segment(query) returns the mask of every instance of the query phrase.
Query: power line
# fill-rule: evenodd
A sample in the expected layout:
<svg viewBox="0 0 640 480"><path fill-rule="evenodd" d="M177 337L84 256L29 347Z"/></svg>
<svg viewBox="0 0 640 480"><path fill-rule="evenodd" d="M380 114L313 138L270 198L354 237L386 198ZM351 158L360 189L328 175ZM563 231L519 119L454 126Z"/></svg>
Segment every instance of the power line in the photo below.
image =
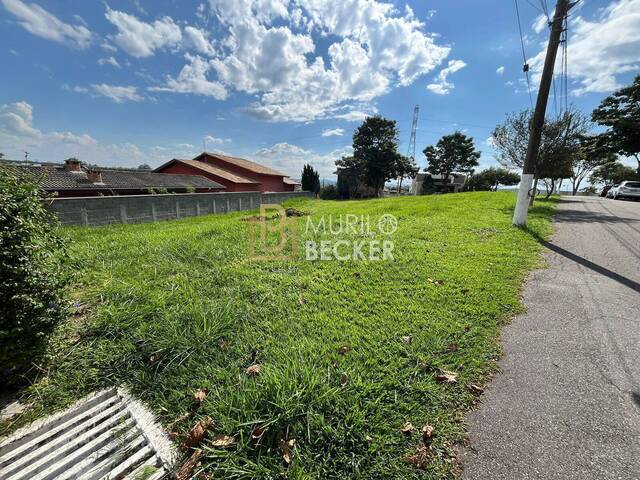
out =
<svg viewBox="0 0 640 480"><path fill-rule="evenodd" d="M530 81L529 74L529 67L526 56L524 42L519 10L518 1L514 0L516 11L517 20L520 38L523 57L523 71L525 75L527 84L527 88L529 96L530 104L531 109L533 110L533 103L532 98Z"/></svg>

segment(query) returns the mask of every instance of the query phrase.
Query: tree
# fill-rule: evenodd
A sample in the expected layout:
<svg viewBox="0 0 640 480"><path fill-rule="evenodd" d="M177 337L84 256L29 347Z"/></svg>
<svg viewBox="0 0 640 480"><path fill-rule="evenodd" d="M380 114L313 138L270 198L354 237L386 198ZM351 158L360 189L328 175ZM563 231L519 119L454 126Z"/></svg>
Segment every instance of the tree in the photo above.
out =
<svg viewBox="0 0 640 480"><path fill-rule="evenodd" d="M0 153L0 159L3 159L4 157L4 155L1 151Z"/></svg>
<svg viewBox="0 0 640 480"><path fill-rule="evenodd" d="M517 185L520 181L520 175L517 173L501 167L491 167L480 172L475 173L468 178L465 186L465 190L472 191L497 191L499 186L502 185L508 186Z"/></svg>
<svg viewBox="0 0 640 480"><path fill-rule="evenodd" d="M359 187L364 181L364 171L366 167L363 160L358 159L353 156L348 157L343 157L335 162L337 169L337 188L341 199L357 198Z"/></svg>
<svg viewBox="0 0 640 480"><path fill-rule="evenodd" d="M570 178L574 172L570 168L577 145L590 129L589 119L582 113L574 109L569 109L555 119L546 119L543 126L539 151L537 156L535 176L536 186L539 179L548 179L549 184L555 184L557 179ZM498 154L498 162L502 165L509 168L522 168L528 145L530 124L532 115L530 110L523 110L517 113L508 114L504 123L496 127L492 133L492 143Z"/></svg>
<svg viewBox="0 0 640 480"><path fill-rule="evenodd" d="M452 173L460 173L472 171L479 163L481 152L475 150L473 139L457 131L452 134L443 136L435 146L428 146L422 151L427 159L428 165L426 171L434 175L441 175L443 185L448 185L449 178Z"/></svg>
<svg viewBox="0 0 640 480"><path fill-rule="evenodd" d="M640 178L635 170L631 167L625 165L618 161L608 162L596 168L590 176L590 182L594 184L615 185L627 180L633 180L637 178Z"/></svg>
<svg viewBox="0 0 640 480"><path fill-rule="evenodd" d="M593 135L582 137L574 152L572 164L572 173L571 177L572 185L572 194L575 196L579 190L582 181L597 167L605 163L615 161L615 155L605 150L602 146L599 136Z"/></svg>
<svg viewBox="0 0 640 480"><path fill-rule="evenodd" d="M401 191L402 183L404 178L408 178L413 179L418 174L419 168L416 164L413 158L403 156L399 155L397 160L396 169L396 174L399 178L398 189L398 193L402 192Z"/></svg>
<svg viewBox="0 0 640 480"><path fill-rule="evenodd" d="M592 120L609 129L602 134L602 141L610 152L625 156L634 156L638 164L636 173L640 174L640 75L638 75L630 86L624 87L602 101L592 114Z"/></svg>
<svg viewBox="0 0 640 480"><path fill-rule="evenodd" d="M145 163L141 164L136 168L139 170L152 170L152 167L149 165Z"/></svg>
<svg viewBox="0 0 640 480"><path fill-rule="evenodd" d="M373 116L366 119L353 135L353 143L354 157L360 161L363 168L362 177L366 185L373 189L375 196L382 196L384 184L389 180L397 177L396 169L399 156L398 149L398 133L396 122L379 116Z"/></svg>
<svg viewBox="0 0 640 480"><path fill-rule="evenodd" d="M435 184L431 175L426 175L423 181L421 186L420 195L430 195L435 193L436 191Z"/></svg>
<svg viewBox="0 0 640 480"><path fill-rule="evenodd" d="M303 168L302 174L301 178L302 190L312 192L318 195L321 186L320 181L319 172L314 169L311 165L305 164Z"/></svg>

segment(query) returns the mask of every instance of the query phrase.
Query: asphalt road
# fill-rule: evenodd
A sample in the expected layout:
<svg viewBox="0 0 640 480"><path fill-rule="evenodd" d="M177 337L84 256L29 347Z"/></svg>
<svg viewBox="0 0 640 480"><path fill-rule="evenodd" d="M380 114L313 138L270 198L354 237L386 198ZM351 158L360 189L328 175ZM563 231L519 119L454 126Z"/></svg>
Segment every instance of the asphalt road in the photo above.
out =
<svg viewBox="0 0 640 480"><path fill-rule="evenodd" d="M479 408L468 416L470 447L460 453L466 479L640 479L640 203L588 197L563 197L555 221L556 232L547 246L549 268L533 272L522 293L528 313L517 317L503 331L501 339L505 354L500 363L502 372L493 379L482 398Z"/></svg>

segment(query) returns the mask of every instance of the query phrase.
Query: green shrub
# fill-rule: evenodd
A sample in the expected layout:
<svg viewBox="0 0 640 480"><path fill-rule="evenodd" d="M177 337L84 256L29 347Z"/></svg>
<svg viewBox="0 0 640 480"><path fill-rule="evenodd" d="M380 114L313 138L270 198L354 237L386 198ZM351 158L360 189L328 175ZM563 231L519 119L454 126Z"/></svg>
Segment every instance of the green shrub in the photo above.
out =
<svg viewBox="0 0 640 480"><path fill-rule="evenodd" d="M63 303L62 291L68 279L64 269L66 256L62 239L56 234L56 218L47 211L44 205L37 178L7 166L0 165L0 366L5 375L9 372L17 373L25 370L42 351L48 337L59 322L64 318L66 309Z"/></svg>
<svg viewBox="0 0 640 480"><path fill-rule="evenodd" d="M320 194L320 198L326 200L336 200L340 199L339 191L335 185L327 185L321 189Z"/></svg>

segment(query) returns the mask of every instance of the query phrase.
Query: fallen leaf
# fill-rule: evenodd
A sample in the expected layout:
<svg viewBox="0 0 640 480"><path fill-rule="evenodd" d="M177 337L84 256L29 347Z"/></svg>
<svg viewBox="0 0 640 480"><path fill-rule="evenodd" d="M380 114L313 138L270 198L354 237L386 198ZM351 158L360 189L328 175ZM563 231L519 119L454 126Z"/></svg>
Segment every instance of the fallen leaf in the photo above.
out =
<svg viewBox="0 0 640 480"><path fill-rule="evenodd" d="M213 424L213 420L209 417L208 417L196 423L196 424L190 431L185 440L183 444L184 449L191 448L198 445L203 439L205 435L207 429Z"/></svg>
<svg viewBox="0 0 640 480"><path fill-rule="evenodd" d="M480 395L484 393L484 389L481 387L474 384L469 384L467 387L473 394Z"/></svg>
<svg viewBox="0 0 640 480"><path fill-rule="evenodd" d="M284 461L288 466L292 462L295 445L295 439L291 439L287 441L281 438L280 443L280 448L282 452L282 456Z"/></svg>
<svg viewBox="0 0 640 480"><path fill-rule="evenodd" d="M434 367L431 365L425 362L421 362L419 363L418 364L418 368L423 371L430 371L434 370Z"/></svg>
<svg viewBox="0 0 640 480"><path fill-rule="evenodd" d="M402 427L401 429L400 429L403 434L408 435L412 434L415 429L415 428L410 422L406 422Z"/></svg>
<svg viewBox="0 0 640 480"><path fill-rule="evenodd" d="M365 439L368 442L372 442L373 440L373 438L371 436L367 435L366 434Z"/></svg>
<svg viewBox="0 0 640 480"><path fill-rule="evenodd" d="M199 389L195 391L193 396L193 400L195 404L201 404L205 399L207 395L207 391L202 389Z"/></svg>
<svg viewBox="0 0 640 480"><path fill-rule="evenodd" d="M266 431L266 428L259 426L257 426L252 430L251 437L254 440L260 440Z"/></svg>
<svg viewBox="0 0 640 480"><path fill-rule="evenodd" d="M425 424L422 429L422 439L424 444L428 446L432 443L432 436L434 429L434 427L428 424Z"/></svg>
<svg viewBox="0 0 640 480"><path fill-rule="evenodd" d="M260 374L261 372L261 365L259 364L253 364L245 369L245 373L249 376L256 376Z"/></svg>
<svg viewBox="0 0 640 480"><path fill-rule="evenodd" d="M402 341L407 344L411 344L412 342L413 337L410 335L406 336L404 336L402 337Z"/></svg>
<svg viewBox="0 0 640 480"><path fill-rule="evenodd" d="M452 372L445 371L443 370L441 374L440 374L435 377L436 381L446 383L456 383L457 381L457 374Z"/></svg>
<svg viewBox="0 0 640 480"><path fill-rule="evenodd" d="M154 352L155 353L150 354L149 358L149 362L152 364L153 364L159 361L160 357L160 355L159 354Z"/></svg>
<svg viewBox="0 0 640 480"><path fill-rule="evenodd" d="M427 468L430 456L431 456L431 447L423 445L416 448L416 452L412 455L405 457L403 460L416 468L423 470Z"/></svg>
<svg viewBox="0 0 640 480"><path fill-rule="evenodd" d="M440 286L445 284L445 281L443 280L435 280L434 283L435 285Z"/></svg>
<svg viewBox="0 0 640 480"><path fill-rule="evenodd" d="M449 352L453 352L458 350L459 349L459 345L456 343L450 343L447 347L447 349Z"/></svg>
<svg viewBox="0 0 640 480"><path fill-rule="evenodd" d="M356 278L358 278L362 275L358 272L354 272L353 275Z"/></svg>
<svg viewBox="0 0 640 480"><path fill-rule="evenodd" d="M338 353L342 355L345 355L351 351L351 347L348 345L344 345L339 348Z"/></svg>
<svg viewBox="0 0 640 480"><path fill-rule="evenodd" d="M176 480L188 480L192 477L192 473L194 469L198 463L204 452L200 449L196 449L189 459L185 461L177 471L175 476Z"/></svg>
<svg viewBox="0 0 640 480"><path fill-rule="evenodd" d="M345 386L349 383L349 379L347 374L343 372L340 379L341 386Z"/></svg>
<svg viewBox="0 0 640 480"><path fill-rule="evenodd" d="M218 448L225 448L231 446L236 443L234 437L221 434L218 434L213 437L211 444L212 446Z"/></svg>
<svg viewBox="0 0 640 480"><path fill-rule="evenodd" d="M302 297L299 297L298 302L301 306L306 304L307 302L307 300Z"/></svg>

